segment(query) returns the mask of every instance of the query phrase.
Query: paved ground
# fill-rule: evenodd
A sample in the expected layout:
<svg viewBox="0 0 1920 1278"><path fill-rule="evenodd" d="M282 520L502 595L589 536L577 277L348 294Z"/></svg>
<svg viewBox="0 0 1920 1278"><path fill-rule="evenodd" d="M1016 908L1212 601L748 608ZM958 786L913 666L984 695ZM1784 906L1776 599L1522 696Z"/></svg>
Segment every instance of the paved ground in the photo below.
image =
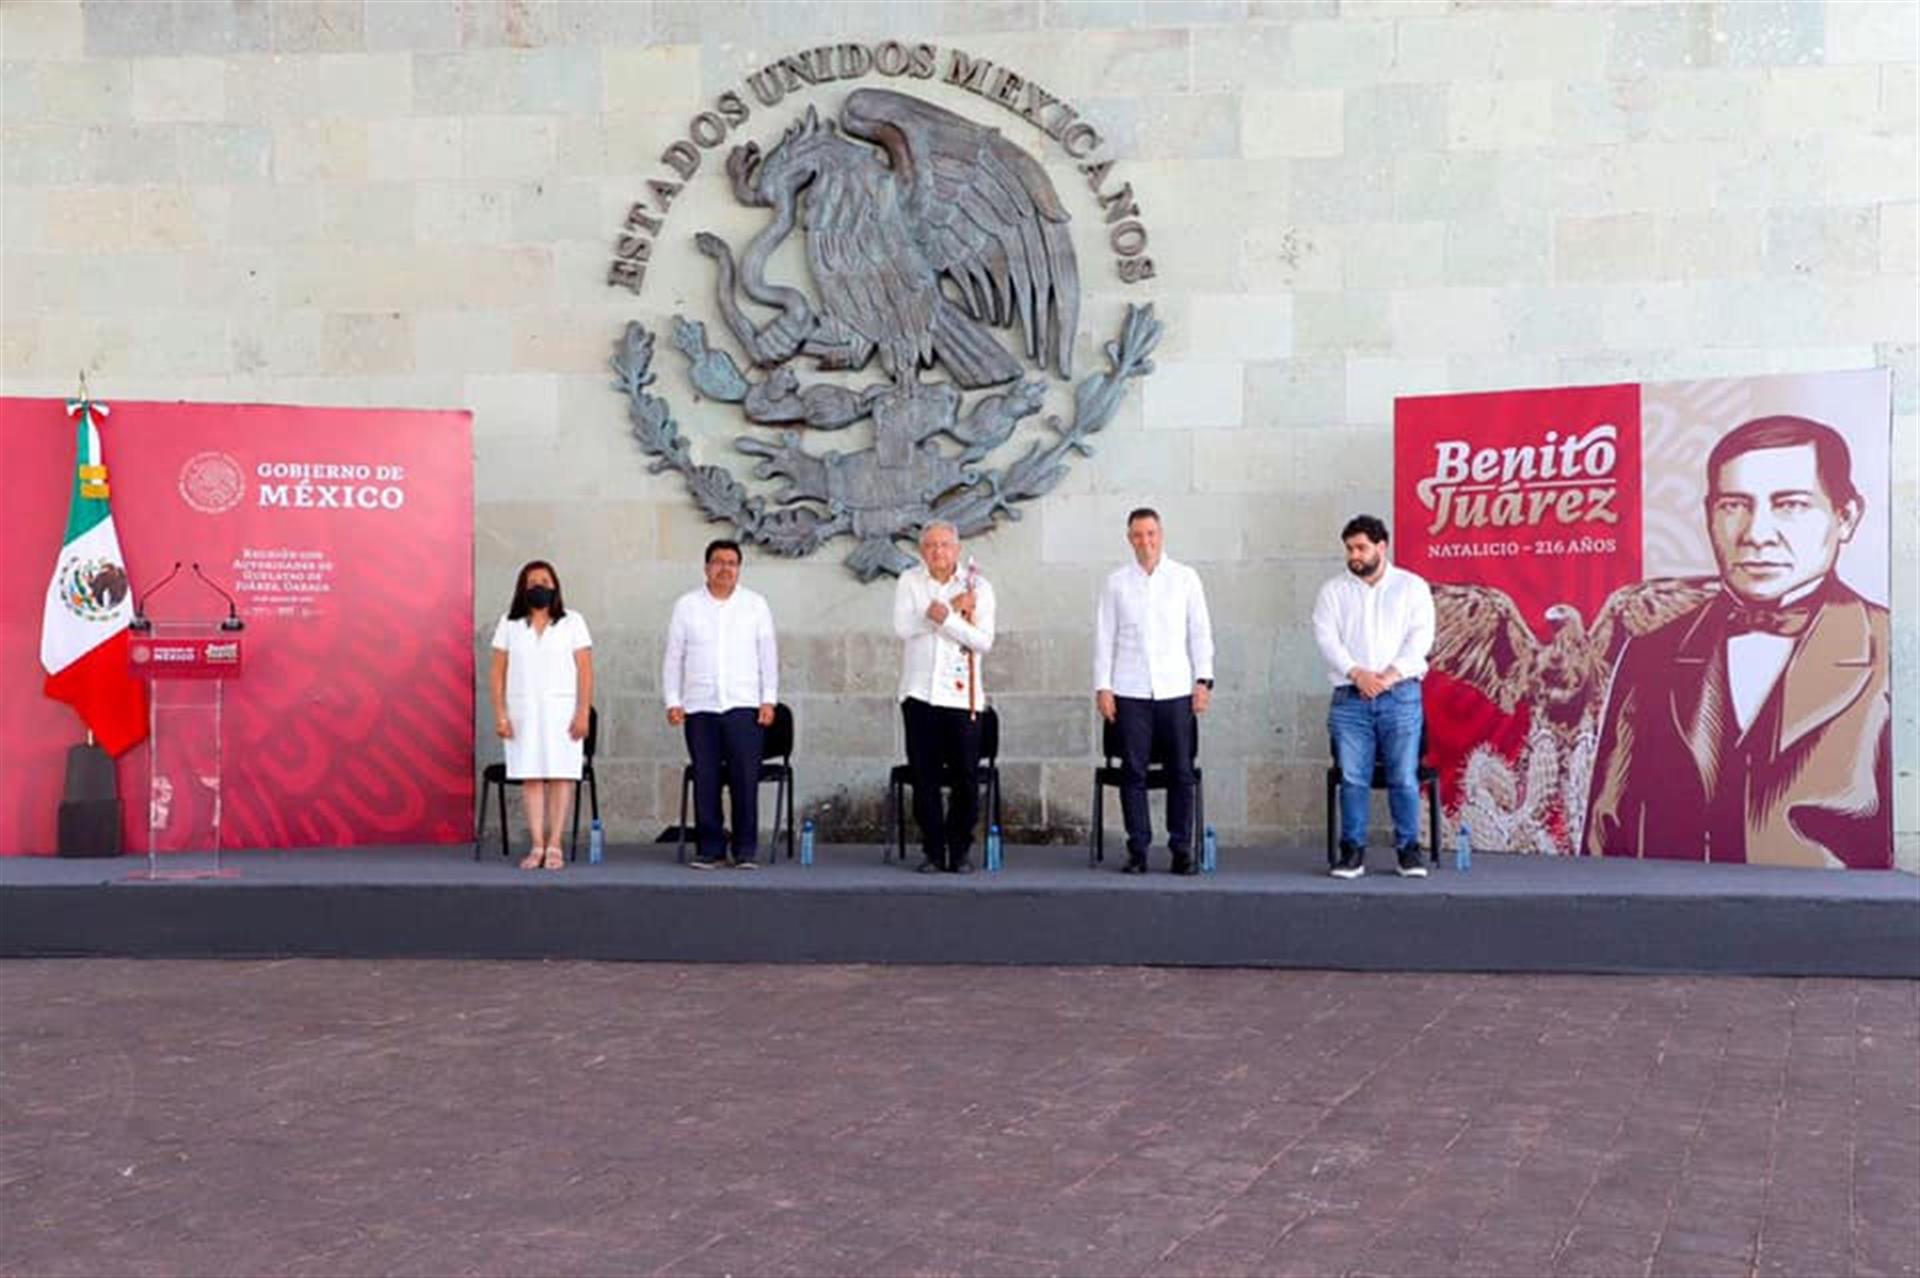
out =
<svg viewBox="0 0 1920 1278"><path fill-rule="evenodd" d="M736 967L501 963L16 961L0 965L0 1274L893 1274L1811 1275L1920 1274L1920 985L1896 982L1372 975L1237 971Z"/></svg>

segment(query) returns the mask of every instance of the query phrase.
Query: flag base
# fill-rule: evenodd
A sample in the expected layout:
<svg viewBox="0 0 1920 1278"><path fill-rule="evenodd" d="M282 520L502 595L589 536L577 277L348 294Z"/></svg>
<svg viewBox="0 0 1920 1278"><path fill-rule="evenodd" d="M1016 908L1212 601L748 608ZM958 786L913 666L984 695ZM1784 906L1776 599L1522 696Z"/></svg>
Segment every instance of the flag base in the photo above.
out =
<svg viewBox="0 0 1920 1278"><path fill-rule="evenodd" d="M112 758L96 745L78 745L68 750L64 798L59 809L57 850L60 857L113 857L122 855L122 803L117 794L117 776Z"/></svg>

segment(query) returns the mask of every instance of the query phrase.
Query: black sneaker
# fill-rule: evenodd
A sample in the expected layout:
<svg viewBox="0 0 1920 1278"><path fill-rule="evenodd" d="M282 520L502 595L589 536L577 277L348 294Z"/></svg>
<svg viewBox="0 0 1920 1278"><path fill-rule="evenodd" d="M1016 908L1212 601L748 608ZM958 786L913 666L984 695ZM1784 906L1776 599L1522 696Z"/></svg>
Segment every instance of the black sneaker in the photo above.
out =
<svg viewBox="0 0 1920 1278"><path fill-rule="evenodd" d="M1119 871L1124 874L1143 875L1147 873L1147 863L1144 854L1134 854L1130 853Z"/></svg>
<svg viewBox="0 0 1920 1278"><path fill-rule="evenodd" d="M976 868L970 858L963 856L951 865L949 872L962 875L969 875L976 872Z"/></svg>
<svg viewBox="0 0 1920 1278"><path fill-rule="evenodd" d="M1350 843L1341 843L1339 851L1339 857L1329 873L1334 877L1347 880L1356 879L1365 874L1365 856L1364 849L1358 845Z"/></svg>
<svg viewBox="0 0 1920 1278"><path fill-rule="evenodd" d="M710 870L725 867L727 863L724 858L695 855L691 859L689 863L695 870Z"/></svg>
<svg viewBox="0 0 1920 1278"><path fill-rule="evenodd" d="M1427 878L1428 872L1420 846L1416 843L1409 843L1396 848L1397 862L1397 872L1401 877L1414 878Z"/></svg>
<svg viewBox="0 0 1920 1278"><path fill-rule="evenodd" d="M1197 874L1197 866L1192 856L1184 852L1176 852L1172 854L1171 871L1174 875L1189 876Z"/></svg>
<svg viewBox="0 0 1920 1278"><path fill-rule="evenodd" d="M945 868L931 858L924 858L916 868L916 873L927 874L943 873Z"/></svg>
<svg viewBox="0 0 1920 1278"><path fill-rule="evenodd" d="M746 870L754 870L759 868L759 864L755 858L741 858L734 860L732 864L735 869Z"/></svg>

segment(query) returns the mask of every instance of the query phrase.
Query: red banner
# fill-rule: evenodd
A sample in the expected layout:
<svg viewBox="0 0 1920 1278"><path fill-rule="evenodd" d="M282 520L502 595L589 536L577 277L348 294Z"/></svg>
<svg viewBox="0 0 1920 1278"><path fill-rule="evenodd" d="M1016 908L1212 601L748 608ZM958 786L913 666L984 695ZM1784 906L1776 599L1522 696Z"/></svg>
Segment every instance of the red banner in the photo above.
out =
<svg viewBox="0 0 1920 1278"><path fill-rule="evenodd" d="M1811 866L1886 866L1892 863L1887 547L1889 377L1878 371L1405 398L1396 403L1395 561L1433 583L1438 626L1426 696L1431 754L1441 770L1447 839L1464 823L1478 846L1517 852L1639 856Z"/></svg>
<svg viewBox="0 0 1920 1278"><path fill-rule="evenodd" d="M1450 814L1462 810L1469 765L1475 770L1473 793L1490 792L1503 800L1471 822L1481 846L1531 851L1567 851L1578 836L1576 815L1556 781L1581 729L1591 736L1605 672L1534 661L1560 633L1584 631L1600 616L1612 591L1640 577L1639 387L1612 386L1407 398L1396 403L1395 562L1429 579L1447 623L1437 641L1427 695L1430 742L1443 767L1443 800ZM1515 775L1524 756L1536 776ZM1551 769L1557 784L1538 785Z"/></svg>
<svg viewBox="0 0 1920 1278"><path fill-rule="evenodd" d="M182 561L232 594L244 622L245 669L224 688L223 846L287 847L456 842L470 838L473 815L472 457L469 413L118 401L101 429L120 539L136 599ZM37 617L17 607L0 628L0 676L8 720L0 745L0 854L52 852L67 747L84 738L70 709L41 695ZM4 577L9 598L36 599L59 549L69 489L70 426L61 400L0 398L0 446L8 460ZM219 622L228 606L186 569L151 600L149 611L164 639L168 623ZM147 848L147 745L118 761L128 849ZM206 777L170 783L169 819L216 798Z"/></svg>

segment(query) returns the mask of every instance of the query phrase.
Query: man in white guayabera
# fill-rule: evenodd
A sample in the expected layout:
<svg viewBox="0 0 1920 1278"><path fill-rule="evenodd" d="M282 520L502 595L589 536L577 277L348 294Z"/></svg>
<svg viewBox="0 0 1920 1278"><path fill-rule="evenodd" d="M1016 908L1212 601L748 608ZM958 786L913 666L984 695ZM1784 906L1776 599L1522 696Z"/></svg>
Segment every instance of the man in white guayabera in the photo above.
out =
<svg viewBox="0 0 1920 1278"><path fill-rule="evenodd" d="M1377 517L1362 515L1352 518L1341 531L1348 571L1327 581L1319 591L1312 614L1313 635L1334 686L1328 724L1340 773L1340 844L1332 876L1351 880L1364 875L1370 799L1377 761L1385 776L1398 870L1402 877L1426 877L1419 844L1418 762L1424 720L1421 684L1435 636L1435 609L1430 586L1419 576L1388 563L1388 527Z"/></svg>
<svg viewBox="0 0 1920 1278"><path fill-rule="evenodd" d="M919 872L973 873L970 848L977 810L977 775L981 742L980 713L987 705L983 660L994 644L996 606L993 590L970 561L962 568L957 530L951 523L936 520L924 526L920 541L922 562L899 576L893 612L894 631L903 644L899 692L913 783L914 816L921 832L923 857ZM943 788L952 792L943 804Z"/></svg>
<svg viewBox="0 0 1920 1278"><path fill-rule="evenodd" d="M1135 559L1107 577L1097 604L1094 678L1098 713L1117 730L1121 749L1121 803L1128 844L1122 873L1145 874L1152 833L1146 786L1148 766L1155 759L1164 760L1169 783L1166 816L1172 873L1185 876L1196 872L1193 845L1196 717L1208 710L1214 686L1214 644L1204 591L1196 570L1163 554L1163 527L1156 511L1142 507L1129 513L1126 534Z"/></svg>
<svg viewBox="0 0 1920 1278"><path fill-rule="evenodd" d="M774 721L778 692L778 660L774 626L765 597L738 584L743 555L738 542L723 539L710 542L705 553L705 584L677 599L670 621L661 683L669 725L683 727L694 772L697 850L691 864L698 870L725 866L729 859L720 795L723 782L731 797L731 864L743 869L757 866L757 793L764 732Z"/></svg>

